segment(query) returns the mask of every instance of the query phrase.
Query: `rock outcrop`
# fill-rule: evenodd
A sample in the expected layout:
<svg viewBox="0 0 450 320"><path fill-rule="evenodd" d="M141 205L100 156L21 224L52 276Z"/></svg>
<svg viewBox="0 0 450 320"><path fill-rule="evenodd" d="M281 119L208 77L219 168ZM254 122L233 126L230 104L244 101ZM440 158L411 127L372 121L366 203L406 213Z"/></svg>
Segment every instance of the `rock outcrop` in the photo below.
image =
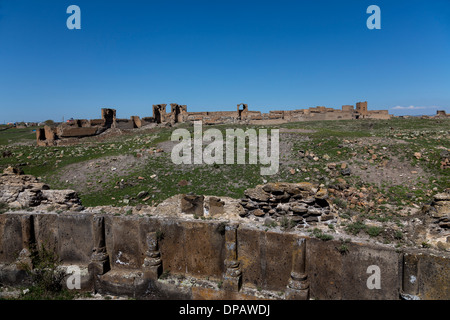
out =
<svg viewBox="0 0 450 320"><path fill-rule="evenodd" d="M433 201L430 206L428 211L428 215L432 218L434 223L438 225L441 228L450 229L450 189L447 189L446 192L435 194L433 198Z"/></svg>
<svg viewBox="0 0 450 320"><path fill-rule="evenodd" d="M24 209L32 207L37 209L54 210L72 210L77 211L83 209L81 202L77 194L74 190L51 190L47 184L41 182L34 176L23 174L21 170L8 166L0 177L0 202L12 209Z"/></svg>

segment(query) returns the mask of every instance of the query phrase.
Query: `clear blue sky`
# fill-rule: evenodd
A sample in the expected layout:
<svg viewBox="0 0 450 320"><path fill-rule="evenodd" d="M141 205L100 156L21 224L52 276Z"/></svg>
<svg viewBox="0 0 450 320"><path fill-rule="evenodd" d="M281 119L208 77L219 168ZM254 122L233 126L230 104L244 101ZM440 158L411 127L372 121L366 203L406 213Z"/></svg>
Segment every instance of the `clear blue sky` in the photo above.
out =
<svg viewBox="0 0 450 320"><path fill-rule="evenodd" d="M74 118L99 118L101 107L116 107L118 117L127 118L132 115L152 116L152 104L167 103L187 104L189 111L235 110L237 103L247 103L251 109L263 111L304 108L321 105L337 108L360 101L368 101L370 109L389 109L392 114L435 114L437 108L450 112L450 1L383 0L301 1L199 0L118 1L52 0L38 1L0 0L0 122L55 120ZM366 27L367 7L376 3L381 9L381 30L370 30ZM81 30L68 30L66 8L73 3L81 8Z"/></svg>

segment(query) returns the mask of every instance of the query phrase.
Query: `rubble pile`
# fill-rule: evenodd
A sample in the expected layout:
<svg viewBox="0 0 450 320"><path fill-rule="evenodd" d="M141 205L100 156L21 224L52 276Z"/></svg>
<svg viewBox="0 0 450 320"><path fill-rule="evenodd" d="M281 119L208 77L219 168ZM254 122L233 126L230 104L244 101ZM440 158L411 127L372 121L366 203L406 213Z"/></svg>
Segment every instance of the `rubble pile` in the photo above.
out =
<svg viewBox="0 0 450 320"><path fill-rule="evenodd" d="M249 216L278 218L281 217L288 217L297 224L301 224L328 221L335 217L330 205L326 199L328 198L328 190L320 187L308 182L302 182L300 183L270 183L263 185L259 185L254 188L245 191L245 197L239 201L244 209L240 216L245 217Z"/></svg>
<svg viewBox="0 0 450 320"><path fill-rule="evenodd" d="M12 209L24 209L32 207L38 209L44 209L48 211L55 210L66 210L81 211L83 208L80 200L77 194L74 190L51 190L48 185L39 181L36 177L29 175L25 175L21 170L11 167L7 167L0 176L0 202Z"/></svg>
<svg viewBox="0 0 450 320"><path fill-rule="evenodd" d="M435 194L433 198L433 201L429 207L427 208L428 210L427 214L433 219L433 223L444 229L450 229L450 189L447 189L446 192Z"/></svg>

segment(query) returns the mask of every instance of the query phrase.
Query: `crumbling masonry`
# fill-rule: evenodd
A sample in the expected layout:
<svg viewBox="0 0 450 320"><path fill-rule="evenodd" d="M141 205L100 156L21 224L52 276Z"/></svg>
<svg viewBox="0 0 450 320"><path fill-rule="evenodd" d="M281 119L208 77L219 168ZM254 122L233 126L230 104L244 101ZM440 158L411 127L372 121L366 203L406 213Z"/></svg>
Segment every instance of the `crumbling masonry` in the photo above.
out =
<svg viewBox="0 0 450 320"><path fill-rule="evenodd" d="M134 129L156 124L171 125L187 122L202 121L204 125L213 124L240 123L262 125L280 124L290 122L317 120L384 119L390 119L391 117L387 110L368 110L367 102L356 102L356 108L352 105L344 105L341 110L322 106L305 109L282 111L271 111L265 114L258 111L250 111L247 104L242 103L237 105L236 111L194 112L187 112L187 105L170 104L170 113L166 113L167 104L161 104L153 105L153 117L141 117L132 115L130 119L116 119L116 109L101 108L101 119L84 120L86 119L70 120L55 127L46 126L37 130L37 145L42 146L57 145L62 141L96 135L100 134L110 128L125 129Z"/></svg>

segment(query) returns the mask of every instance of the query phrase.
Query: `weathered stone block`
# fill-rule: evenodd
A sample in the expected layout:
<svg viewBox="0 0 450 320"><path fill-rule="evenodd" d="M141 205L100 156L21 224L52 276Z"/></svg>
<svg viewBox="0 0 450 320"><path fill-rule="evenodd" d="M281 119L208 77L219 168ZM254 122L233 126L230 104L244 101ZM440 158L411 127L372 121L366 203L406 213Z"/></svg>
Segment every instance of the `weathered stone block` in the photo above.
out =
<svg viewBox="0 0 450 320"><path fill-rule="evenodd" d="M88 265L91 259L93 247L92 218L92 214L77 214L75 215L58 215L57 221L58 239L58 254L61 260L66 264L77 264Z"/></svg>
<svg viewBox="0 0 450 320"><path fill-rule="evenodd" d="M221 198L214 197L210 197L209 200L209 215L213 216L216 215L222 215L224 212L224 208L225 202L220 199Z"/></svg>
<svg viewBox="0 0 450 320"><path fill-rule="evenodd" d="M97 134L98 128L99 127L68 127L61 130L60 137L66 138L71 137L78 137L91 136Z"/></svg>
<svg viewBox="0 0 450 320"><path fill-rule="evenodd" d="M132 216L126 217L105 217L105 228L106 250L110 256L111 268L128 269L140 269L144 261L145 248L140 247L140 240L139 236L140 232L140 220L137 218Z"/></svg>
<svg viewBox="0 0 450 320"><path fill-rule="evenodd" d="M198 216L203 216L204 214L204 197L205 196L201 195L183 194L181 200L181 211L186 214L192 214Z"/></svg>

